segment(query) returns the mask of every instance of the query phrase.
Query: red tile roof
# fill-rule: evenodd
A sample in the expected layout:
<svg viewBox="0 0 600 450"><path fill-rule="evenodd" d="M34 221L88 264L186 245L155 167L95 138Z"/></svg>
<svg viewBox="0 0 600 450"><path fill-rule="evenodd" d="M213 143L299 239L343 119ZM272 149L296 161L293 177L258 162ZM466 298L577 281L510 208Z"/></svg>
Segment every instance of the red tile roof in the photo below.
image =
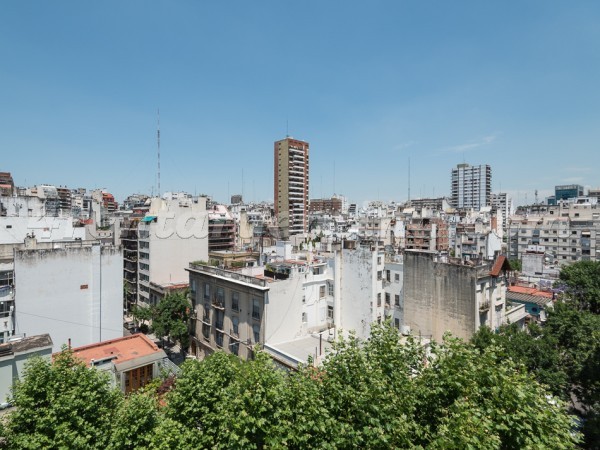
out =
<svg viewBox="0 0 600 450"><path fill-rule="evenodd" d="M501 270L511 270L511 267L505 255L500 255L496 260L491 270L490 271L490 275L496 277L500 275Z"/></svg>
<svg viewBox="0 0 600 450"><path fill-rule="evenodd" d="M509 292L524 294L540 297L548 298L553 299L553 292L542 291L532 287L516 286L509 286L508 289Z"/></svg>
<svg viewBox="0 0 600 450"><path fill-rule="evenodd" d="M99 360L105 358L114 357L114 362L119 363L140 357L162 352L146 335L139 333L133 335L79 347L73 349L74 354L79 358L85 362L87 366L91 365L92 360Z"/></svg>

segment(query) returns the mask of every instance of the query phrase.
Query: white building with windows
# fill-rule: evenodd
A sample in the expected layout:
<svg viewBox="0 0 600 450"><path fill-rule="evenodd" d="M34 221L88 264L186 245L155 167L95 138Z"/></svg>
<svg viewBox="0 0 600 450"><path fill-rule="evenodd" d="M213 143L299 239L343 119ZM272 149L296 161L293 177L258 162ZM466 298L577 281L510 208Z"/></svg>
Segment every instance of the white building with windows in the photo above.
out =
<svg viewBox="0 0 600 450"><path fill-rule="evenodd" d="M484 206L489 206L491 191L491 167L488 165L470 166L469 164L463 163L452 169L451 180L451 203L454 208L472 208L477 210Z"/></svg>
<svg viewBox="0 0 600 450"><path fill-rule="evenodd" d="M192 198L182 197L174 199L153 198L148 212L138 225L138 302L143 305L148 305L156 303L157 299L151 297L151 282L161 286L172 283L187 283L188 277L186 269L191 261L208 261L209 236L209 223L206 208L207 197L198 197Z"/></svg>

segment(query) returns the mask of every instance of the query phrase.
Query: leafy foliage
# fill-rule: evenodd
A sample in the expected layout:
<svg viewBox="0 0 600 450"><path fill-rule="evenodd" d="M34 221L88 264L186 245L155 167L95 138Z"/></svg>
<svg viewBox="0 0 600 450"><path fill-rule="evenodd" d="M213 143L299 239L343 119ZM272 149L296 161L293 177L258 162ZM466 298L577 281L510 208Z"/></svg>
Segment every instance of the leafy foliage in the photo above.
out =
<svg viewBox="0 0 600 450"><path fill-rule="evenodd" d="M543 327L533 324L523 331L513 325L502 327L497 335L485 328L478 331L472 339L473 344L481 350L497 346L496 356L499 364L504 364L508 361L513 361L524 366L541 383L547 386L551 392L566 401L576 400L572 405L584 419L582 426L586 448L599 448L600 422L600 316L597 312L600 304L600 263L586 261L582 261L563 268L560 274L565 294L548 313L548 319Z"/></svg>
<svg viewBox="0 0 600 450"><path fill-rule="evenodd" d="M415 341L401 337L393 327L373 325L371 339L362 342L354 336L338 340L321 367L300 367L298 371L286 372L276 368L267 353L257 351L254 360L243 362L219 351L200 362L194 360L185 362L180 375L163 396L157 397L156 390L147 390L125 397L109 389L103 376L72 361L66 366L74 368L61 372L60 384L47 374L59 369L47 363L32 362L24 381L14 389L19 408L9 418L6 435L11 445L20 448L58 447L79 448L303 448L333 449L338 448L574 448L578 435L572 432L572 422L562 403L554 398L516 363L507 359L499 363L500 346L491 345L482 350L449 337L427 349ZM69 406L65 414L56 414L54 402L46 401L65 391L65 385L76 389L76 399L65 393L61 400Z"/></svg>
<svg viewBox="0 0 600 450"><path fill-rule="evenodd" d="M90 370L81 362L74 357L72 352L66 349L55 357L54 363L38 357L29 360L24 372L24 379L14 385L12 401L16 407L7 420L5 432L11 447L25 449L36 448L107 449L110 435L106 431L112 427L112 412L119 407L122 400L121 394L110 387L105 374L95 370Z"/></svg>
<svg viewBox="0 0 600 450"><path fill-rule="evenodd" d="M559 276L560 283L564 285L566 297L573 302L579 310L586 311L596 314L600 314L600 261L579 261L561 269Z"/></svg>
<svg viewBox="0 0 600 450"><path fill-rule="evenodd" d="M185 292L174 292L168 294L162 299L158 303L151 311L152 324L152 328L157 337L161 337L166 336L179 341L182 349L186 348L189 344L189 331L188 326L191 305Z"/></svg>
<svg viewBox="0 0 600 450"><path fill-rule="evenodd" d="M509 260L510 267L511 267L513 271L516 271L521 272L522 270L522 263L520 259L513 259Z"/></svg>

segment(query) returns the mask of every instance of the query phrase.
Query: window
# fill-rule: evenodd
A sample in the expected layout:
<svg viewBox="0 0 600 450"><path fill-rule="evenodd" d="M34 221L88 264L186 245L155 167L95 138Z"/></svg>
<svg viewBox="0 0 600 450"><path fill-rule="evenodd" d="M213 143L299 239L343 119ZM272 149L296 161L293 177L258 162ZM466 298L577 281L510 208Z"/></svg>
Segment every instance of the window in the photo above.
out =
<svg viewBox="0 0 600 450"><path fill-rule="evenodd" d="M206 282L204 284L204 298L206 299L210 299L210 284Z"/></svg>
<svg viewBox="0 0 600 450"><path fill-rule="evenodd" d="M231 296L231 309L234 311L239 311L239 293L234 291L232 291Z"/></svg>
<svg viewBox="0 0 600 450"><path fill-rule="evenodd" d="M377 264L380 265L381 263L381 257L378 257L377 260Z"/></svg>
<svg viewBox="0 0 600 450"><path fill-rule="evenodd" d="M399 329L400 327L400 322L398 318L395 318L394 323L396 328Z"/></svg>
<svg viewBox="0 0 600 450"><path fill-rule="evenodd" d="M381 293L378 293L377 296L377 306L380 307L381 305Z"/></svg>
<svg viewBox="0 0 600 450"><path fill-rule="evenodd" d="M218 310L216 311L215 322L215 326L217 330L223 330L224 318L224 311L220 310Z"/></svg>
<svg viewBox="0 0 600 450"><path fill-rule="evenodd" d="M378 271L377 274L377 280L382 280L382 271Z"/></svg>
<svg viewBox="0 0 600 450"><path fill-rule="evenodd" d="M388 307L390 306L391 301L391 297L390 293L385 293L385 306Z"/></svg>
<svg viewBox="0 0 600 450"><path fill-rule="evenodd" d="M333 319L333 306L328 305L327 310L327 316L329 319Z"/></svg>
<svg viewBox="0 0 600 450"><path fill-rule="evenodd" d="M334 286L333 282L328 282L328 295L332 297L334 296Z"/></svg>
<svg viewBox="0 0 600 450"><path fill-rule="evenodd" d="M239 317L235 316L232 316L232 328L231 333L232 335L237 337L239 334Z"/></svg>
<svg viewBox="0 0 600 450"><path fill-rule="evenodd" d="M397 272L394 276L394 278L395 282L399 282L400 280L400 274L398 273Z"/></svg>
<svg viewBox="0 0 600 450"><path fill-rule="evenodd" d="M225 299L224 290L222 287L218 287L216 291L214 302L214 305L219 308L224 308L225 304Z"/></svg>
<svg viewBox="0 0 600 450"><path fill-rule="evenodd" d="M231 353L237 356L239 353L239 342L235 341L234 340L230 346L231 352Z"/></svg>
<svg viewBox="0 0 600 450"><path fill-rule="evenodd" d="M125 392L128 393L136 390L142 387L150 381L152 380L153 374L153 363L148 365L144 366L130 370L125 373Z"/></svg>
<svg viewBox="0 0 600 450"><path fill-rule="evenodd" d="M260 303L259 299L255 298L253 298L252 303L252 318L260 320Z"/></svg>
<svg viewBox="0 0 600 450"><path fill-rule="evenodd" d="M215 341L217 347L223 347L224 337L224 336L223 332L219 331L217 331Z"/></svg>
<svg viewBox="0 0 600 450"><path fill-rule="evenodd" d="M319 287L319 297L321 298L325 297L325 285L323 285Z"/></svg>
<svg viewBox="0 0 600 450"><path fill-rule="evenodd" d="M395 294L395 306L400 306L400 296L399 294Z"/></svg>
<svg viewBox="0 0 600 450"><path fill-rule="evenodd" d="M386 270L386 281L390 282L391 280L391 272L390 270Z"/></svg>
<svg viewBox="0 0 600 450"><path fill-rule="evenodd" d="M208 322L209 322L210 318L210 309L211 309L209 304L205 303L204 305L203 312L203 321Z"/></svg>
<svg viewBox="0 0 600 450"><path fill-rule="evenodd" d="M208 341L210 340L210 325L203 323L202 328L202 333L205 340Z"/></svg>
<svg viewBox="0 0 600 450"><path fill-rule="evenodd" d="M307 321L307 316L306 312L302 312L302 323L306 323Z"/></svg>
<svg viewBox="0 0 600 450"><path fill-rule="evenodd" d="M253 333L254 343L259 343L260 341L260 327L258 324L254 324L252 328L253 329Z"/></svg>

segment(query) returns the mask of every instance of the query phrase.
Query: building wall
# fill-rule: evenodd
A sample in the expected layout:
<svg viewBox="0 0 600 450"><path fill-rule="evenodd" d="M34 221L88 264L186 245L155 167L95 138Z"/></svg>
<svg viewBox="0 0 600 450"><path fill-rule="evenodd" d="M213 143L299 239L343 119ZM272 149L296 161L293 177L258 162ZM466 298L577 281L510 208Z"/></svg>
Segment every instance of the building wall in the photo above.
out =
<svg viewBox="0 0 600 450"><path fill-rule="evenodd" d="M450 331L456 336L467 339L474 333L476 325L476 312L477 308L475 299L476 275L472 267L436 263L432 254L407 252L404 256L404 287L405 291L404 304L404 324L410 327L412 333L430 337L440 341L445 331Z"/></svg>
<svg viewBox="0 0 600 450"><path fill-rule="evenodd" d="M54 343L53 351L57 351L71 339L72 346L82 346L103 340L122 337L123 278L122 274L123 262L121 250L117 248L94 246L49 250L25 250L15 252L15 333L28 335L49 333Z"/></svg>
<svg viewBox="0 0 600 450"><path fill-rule="evenodd" d="M392 325L400 329L404 321L404 267L403 262L386 262L385 262L383 278L384 294L386 298L389 294L389 307L387 302L384 297L386 319L390 319Z"/></svg>
<svg viewBox="0 0 600 450"><path fill-rule="evenodd" d="M340 320L336 326L346 332L354 330L359 338L367 338L370 333L370 326L372 322L385 319L383 279L378 279L378 272L383 278L384 261L383 251L373 251L368 248L360 247L356 249L343 249L340 254L342 259L336 260L336 264L340 264L339 278L340 288L339 297ZM378 305L378 294L380 299L380 305Z"/></svg>
<svg viewBox="0 0 600 450"><path fill-rule="evenodd" d="M219 348L230 354L237 342L238 356L243 359L250 357L252 347L256 344L263 345L265 341L265 325L266 319L265 306L268 301L268 288L265 282L233 272L205 266L196 266L189 269L190 288L195 316L192 327L192 353L208 355ZM254 300L258 301L258 316L253 315L253 304ZM233 309L233 295L237 295L238 303L238 309ZM234 333L234 317L238 322L238 332ZM254 331L258 331L258 340L255 335Z"/></svg>
<svg viewBox="0 0 600 450"><path fill-rule="evenodd" d="M41 348L24 353L16 354L11 354L0 358L0 404L5 403L11 394L11 389L15 380L20 380L24 372L25 364L30 357L37 355L49 360L51 356L52 352L51 348Z"/></svg>
<svg viewBox="0 0 600 450"><path fill-rule="evenodd" d="M280 280L270 283L269 298L266 310L266 329L265 342L272 344L286 342L313 332L322 331L333 325L333 309L331 309L331 317L328 316L328 307L333 308L334 303L333 290L334 283L332 266L321 264L298 267L292 271L291 276L286 280Z"/></svg>
<svg viewBox="0 0 600 450"><path fill-rule="evenodd" d="M187 268L189 263L195 261L208 261L208 218L206 210L206 197L199 197L197 203L187 200L166 200L154 198L148 216L155 216L157 220L148 222L140 222L138 231L139 235L138 253L139 257L139 275L138 300L148 304L149 297L150 282L161 284L185 282L188 280Z"/></svg>

